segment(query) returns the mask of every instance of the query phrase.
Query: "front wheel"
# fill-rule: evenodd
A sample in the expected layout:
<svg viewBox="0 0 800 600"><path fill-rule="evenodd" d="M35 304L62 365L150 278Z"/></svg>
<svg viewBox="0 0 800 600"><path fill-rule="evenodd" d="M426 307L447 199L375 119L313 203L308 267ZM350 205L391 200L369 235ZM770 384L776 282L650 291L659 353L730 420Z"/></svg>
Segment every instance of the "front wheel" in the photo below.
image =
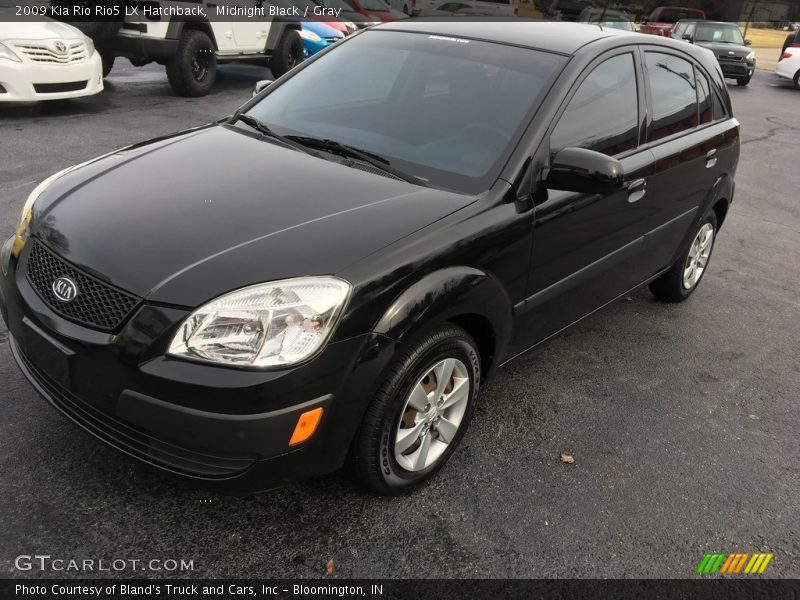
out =
<svg viewBox="0 0 800 600"><path fill-rule="evenodd" d="M451 456L464 434L474 411L480 383L480 359L474 340L461 328L449 324L440 326L420 336L401 353L379 387L375 397L368 409L353 444L350 460L356 478L371 491L383 495L399 495L417 488L432 478Z"/></svg>
<svg viewBox="0 0 800 600"><path fill-rule="evenodd" d="M169 82L174 92L181 96L195 97L207 95L213 85L216 77L217 63L214 45L210 37L204 32L197 30L188 30L183 32L175 55L170 58L166 65L166 69Z"/></svg>
<svg viewBox="0 0 800 600"><path fill-rule="evenodd" d="M747 76L749 77L745 77L737 78L737 81L736 79L738 85L743 87L747 86L751 82L752 76Z"/></svg>
<svg viewBox="0 0 800 600"><path fill-rule="evenodd" d="M715 214L712 210L700 224L689 244L684 250L678 260L671 269L650 284L650 290L659 299L668 302L681 302L685 300L695 291L707 269L714 246L717 229L717 222Z"/></svg>
<svg viewBox="0 0 800 600"><path fill-rule="evenodd" d="M800 90L800 71L798 71L794 77L793 81L796 89Z"/></svg>
<svg viewBox="0 0 800 600"><path fill-rule="evenodd" d="M295 30L286 30L283 35L270 60L270 68L274 77L280 77L302 62L303 60L303 45L299 33Z"/></svg>

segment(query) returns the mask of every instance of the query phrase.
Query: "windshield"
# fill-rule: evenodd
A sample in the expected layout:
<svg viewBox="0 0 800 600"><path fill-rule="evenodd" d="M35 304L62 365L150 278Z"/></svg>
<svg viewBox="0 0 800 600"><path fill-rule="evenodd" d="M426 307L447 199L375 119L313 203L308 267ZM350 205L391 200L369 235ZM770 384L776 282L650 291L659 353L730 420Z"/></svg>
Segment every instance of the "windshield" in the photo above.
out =
<svg viewBox="0 0 800 600"><path fill-rule="evenodd" d="M698 25L695 37L695 41L700 42L709 42L735 44L740 45L744 45L744 40L738 27L713 26L705 25Z"/></svg>
<svg viewBox="0 0 800 600"><path fill-rule="evenodd" d="M493 43L422 34L370 30L343 43L274 89L247 112L279 133L329 139L361 149L387 159L393 167L440 187L474 194L489 188L566 59L557 55Z"/></svg>

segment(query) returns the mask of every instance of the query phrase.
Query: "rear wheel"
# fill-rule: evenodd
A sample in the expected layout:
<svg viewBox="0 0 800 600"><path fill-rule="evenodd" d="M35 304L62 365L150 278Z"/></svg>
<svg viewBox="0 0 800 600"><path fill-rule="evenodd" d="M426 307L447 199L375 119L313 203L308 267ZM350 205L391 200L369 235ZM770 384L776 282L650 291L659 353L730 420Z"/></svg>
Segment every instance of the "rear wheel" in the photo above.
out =
<svg viewBox="0 0 800 600"><path fill-rule="evenodd" d="M185 30L182 35L175 55L169 59L166 65L166 69L169 82L174 92L178 95L192 97L203 96L207 94L213 85L216 77L217 63L215 49L211 38L204 32L197 30Z"/></svg>
<svg viewBox="0 0 800 600"><path fill-rule="evenodd" d="M795 75L793 80L794 82L795 87L800 90L800 71L798 71Z"/></svg>
<svg viewBox="0 0 800 600"><path fill-rule="evenodd" d="M650 284L650 290L658 298L667 302L681 302L685 300L695 291L707 269L713 249L717 230L716 214L712 211L700 224L690 242L671 269Z"/></svg>
<svg viewBox="0 0 800 600"><path fill-rule="evenodd" d="M303 48L302 41L297 30L287 30L284 33L270 60L270 68L273 74L276 78L283 75L302 62L303 58Z"/></svg>
<svg viewBox="0 0 800 600"><path fill-rule="evenodd" d="M480 361L475 342L464 329L449 324L440 326L417 338L397 358L368 409L354 441L350 459L356 478L371 491L383 495L398 495L416 489L434 476L450 457L465 433L475 408L480 381Z"/></svg>

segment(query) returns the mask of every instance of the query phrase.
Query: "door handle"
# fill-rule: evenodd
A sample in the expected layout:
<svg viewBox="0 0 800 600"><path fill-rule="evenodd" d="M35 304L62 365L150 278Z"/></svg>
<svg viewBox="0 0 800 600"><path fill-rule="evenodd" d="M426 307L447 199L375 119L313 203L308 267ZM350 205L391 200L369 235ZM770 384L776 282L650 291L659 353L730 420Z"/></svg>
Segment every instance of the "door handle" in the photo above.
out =
<svg viewBox="0 0 800 600"><path fill-rule="evenodd" d="M713 168L717 164L718 160L717 153L718 153L717 149L713 149L707 153L706 156L707 161L706 166L707 169Z"/></svg>
<svg viewBox="0 0 800 600"><path fill-rule="evenodd" d="M646 195L647 187L647 183L646 179L638 179L631 183L628 187L628 202L633 203L637 202L642 199Z"/></svg>

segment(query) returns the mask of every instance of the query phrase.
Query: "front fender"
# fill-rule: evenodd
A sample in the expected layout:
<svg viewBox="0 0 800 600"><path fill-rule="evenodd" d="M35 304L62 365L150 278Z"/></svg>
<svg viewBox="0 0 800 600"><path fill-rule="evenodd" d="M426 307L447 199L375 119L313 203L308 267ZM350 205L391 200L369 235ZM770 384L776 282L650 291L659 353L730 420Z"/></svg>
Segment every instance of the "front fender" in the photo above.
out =
<svg viewBox="0 0 800 600"><path fill-rule="evenodd" d="M373 331L404 343L418 331L429 325L446 321L457 321L459 317L476 316L486 321L490 327L493 340L492 354L499 357L503 356L510 337L512 316L512 303L506 291L499 282L485 272L469 267L461 266L441 269L427 275L406 289L387 309L375 327Z"/></svg>

